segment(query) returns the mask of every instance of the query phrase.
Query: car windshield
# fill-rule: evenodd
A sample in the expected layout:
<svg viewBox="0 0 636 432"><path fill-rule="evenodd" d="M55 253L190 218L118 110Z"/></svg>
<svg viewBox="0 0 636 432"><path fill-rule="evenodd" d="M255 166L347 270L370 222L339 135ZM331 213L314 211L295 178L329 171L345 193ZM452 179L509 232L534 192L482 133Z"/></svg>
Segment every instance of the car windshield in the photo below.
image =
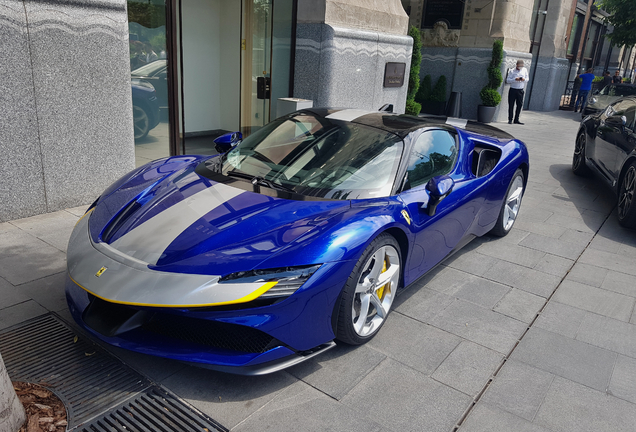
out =
<svg viewBox="0 0 636 432"><path fill-rule="evenodd" d="M636 95L636 86L620 85L619 86L613 85L609 85L605 87L600 91L600 95L615 96L629 96Z"/></svg>
<svg viewBox="0 0 636 432"><path fill-rule="evenodd" d="M300 194L333 199L356 199L388 196L392 189L403 148L403 141L395 134L374 128L343 121L333 120L308 113L301 113L296 115L275 120L246 138L242 143L228 153L221 167L222 174L229 175L257 177L274 186L280 186Z"/></svg>
<svg viewBox="0 0 636 432"><path fill-rule="evenodd" d="M165 60L157 60L132 71L131 74L133 76L151 76L155 73L161 69L166 67L167 61Z"/></svg>

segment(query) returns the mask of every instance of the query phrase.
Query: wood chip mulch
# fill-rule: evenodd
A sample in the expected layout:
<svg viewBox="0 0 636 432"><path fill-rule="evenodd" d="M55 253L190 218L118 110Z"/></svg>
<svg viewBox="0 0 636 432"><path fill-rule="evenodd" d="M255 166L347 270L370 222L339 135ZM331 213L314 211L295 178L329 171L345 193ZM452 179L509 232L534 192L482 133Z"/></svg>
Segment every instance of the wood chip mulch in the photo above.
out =
<svg viewBox="0 0 636 432"><path fill-rule="evenodd" d="M24 406L27 416L27 422L20 428L18 432L65 432L67 425L67 415L65 407L59 398L50 391L43 387L35 384L20 382L13 382L13 386L19 399Z"/></svg>

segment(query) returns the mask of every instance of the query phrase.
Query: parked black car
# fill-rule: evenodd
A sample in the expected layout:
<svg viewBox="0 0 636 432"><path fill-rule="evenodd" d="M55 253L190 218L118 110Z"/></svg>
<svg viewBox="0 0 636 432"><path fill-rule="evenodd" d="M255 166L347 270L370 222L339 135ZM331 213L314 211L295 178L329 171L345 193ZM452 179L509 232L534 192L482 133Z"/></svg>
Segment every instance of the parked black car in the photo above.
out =
<svg viewBox="0 0 636 432"><path fill-rule="evenodd" d="M613 102L602 111L594 115L585 118L581 123L577 136L572 165L573 172L578 175L586 175L593 171L618 194L618 221L623 226L636 228L636 204L634 204L634 194L636 190L636 97L626 97Z"/></svg>
<svg viewBox="0 0 636 432"><path fill-rule="evenodd" d="M636 85L630 84L610 84L599 90L597 90L590 96L587 104L582 113L582 116L592 115L604 110L608 105L622 97L631 96L636 96Z"/></svg>

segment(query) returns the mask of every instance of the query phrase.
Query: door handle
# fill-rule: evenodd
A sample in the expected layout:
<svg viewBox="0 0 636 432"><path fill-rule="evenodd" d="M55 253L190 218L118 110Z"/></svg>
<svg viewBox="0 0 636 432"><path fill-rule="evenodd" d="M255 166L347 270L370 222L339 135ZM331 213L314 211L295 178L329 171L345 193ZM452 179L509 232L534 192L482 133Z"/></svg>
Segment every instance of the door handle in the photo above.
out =
<svg viewBox="0 0 636 432"><path fill-rule="evenodd" d="M257 99L270 99L270 95L271 77L257 77Z"/></svg>

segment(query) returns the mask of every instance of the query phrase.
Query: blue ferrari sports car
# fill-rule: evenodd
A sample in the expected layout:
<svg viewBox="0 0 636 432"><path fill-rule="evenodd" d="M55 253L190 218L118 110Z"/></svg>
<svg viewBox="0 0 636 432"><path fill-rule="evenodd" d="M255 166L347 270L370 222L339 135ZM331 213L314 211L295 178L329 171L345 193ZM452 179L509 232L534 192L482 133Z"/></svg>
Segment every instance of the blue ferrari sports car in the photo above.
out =
<svg viewBox="0 0 636 432"><path fill-rule="evenodd" d="M387 318L396 295L476 236L508 234L515 222L528 177L529 163L526 145L497 128L470 121L440 117L420 118L383 112L324 108L298 111L275 120L240 142L240 133L229 134L216 141L229 151L216 156L179 156L157 160L132 171L105 190L75 226L68 248L67 300L74 319L93 336L118 347L235 373L260 374L272 372L311 358L341 342L354 345L365 343L378 333Z"/></svg>

